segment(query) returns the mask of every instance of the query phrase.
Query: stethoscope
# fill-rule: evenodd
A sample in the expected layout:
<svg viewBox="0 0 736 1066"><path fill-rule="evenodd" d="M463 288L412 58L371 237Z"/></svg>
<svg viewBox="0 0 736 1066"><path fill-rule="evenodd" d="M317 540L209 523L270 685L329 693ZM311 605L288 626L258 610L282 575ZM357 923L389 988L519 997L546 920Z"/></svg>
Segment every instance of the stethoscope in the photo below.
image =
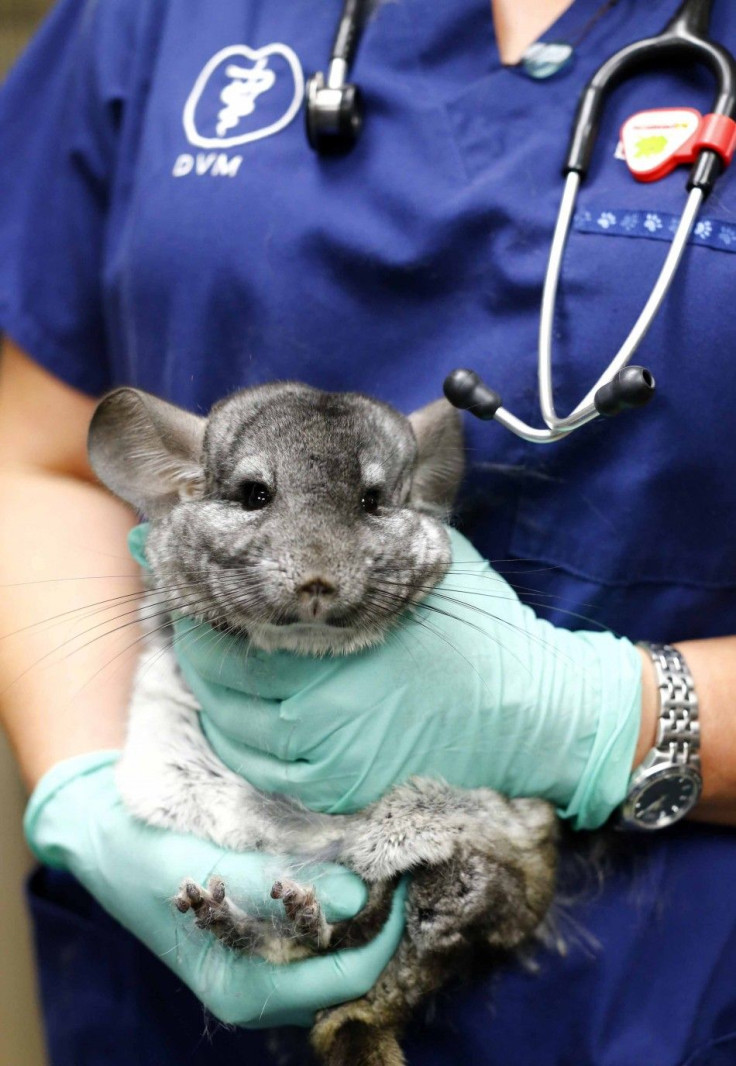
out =
<svg viewBox="0 0 736 1066"><path fill-rule="evenodd" d="M609 417L647 403L655 392L654 376L646 368L629 364L648 331L672 283L700 209L736 149L736 62L730 52L707 37L713 0L685 0L659 35L629 44L605 61L584 87L577 108L563 171L565 185L554 232L543 289L539 334L538 371L540 410L547 429L536 428L523 422L503 406L500 396L472 370L456 369L444 380L444 394L454 406L467 410L482 420L494 419L522 439L540 444L556 441L599 416ZM716 77L717 89L712 112L704 118L697 136L697 153L687 181L688 197L662 269L634 326L606 370L569 415L560 418L555 411L552 376L552 333L561 267L579 188L589 168L606 95L627 76L664 61L704 63ZM361 132L364 109L359 88L347 80L372 0L345 0L326 76L317 73L306 82L306 115L308 142L319 154L342 154L352 149Z"/></svg>

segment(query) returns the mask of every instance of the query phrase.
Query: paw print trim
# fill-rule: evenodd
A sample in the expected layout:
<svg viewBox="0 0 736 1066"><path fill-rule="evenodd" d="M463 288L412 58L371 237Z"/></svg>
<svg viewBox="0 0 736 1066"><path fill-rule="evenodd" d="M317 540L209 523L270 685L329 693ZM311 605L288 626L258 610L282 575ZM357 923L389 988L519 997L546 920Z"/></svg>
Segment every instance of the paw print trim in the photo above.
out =
<svg viewBox="0 0 736 1066"><path fill-rule="evenodd" d="M601 209L586 209L578 211L573 220L573 228L580 233L595 233L599 235L643 238L670 242L679 222L680 215L659 211L639 211L607 206ZM690 244L701 245L727 252L736 252L736 224L702 216L697 222L689 240Z"/></svg>

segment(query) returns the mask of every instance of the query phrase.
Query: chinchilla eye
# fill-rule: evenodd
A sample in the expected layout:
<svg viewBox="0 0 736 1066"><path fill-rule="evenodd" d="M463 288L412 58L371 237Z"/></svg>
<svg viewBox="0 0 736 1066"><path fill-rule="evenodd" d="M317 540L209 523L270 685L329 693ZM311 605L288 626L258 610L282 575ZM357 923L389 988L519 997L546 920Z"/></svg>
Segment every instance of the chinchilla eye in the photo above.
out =
<svg viewBox="0 0 736 1066"><path fill-rule="evenodd" d="M259 510L265 508L271 501L272 495L269 489L264 483L255 481L245 481L240 487L240 501L244 510L251 511Z"/></svg>
<svg viewBox="0 0 736 1066"><path fill-rule="evenodd" d="M376 487L365 491L361 500L361 505L364 511L369 514L375 514L378 509L380 501L380 491Z"/></svg>

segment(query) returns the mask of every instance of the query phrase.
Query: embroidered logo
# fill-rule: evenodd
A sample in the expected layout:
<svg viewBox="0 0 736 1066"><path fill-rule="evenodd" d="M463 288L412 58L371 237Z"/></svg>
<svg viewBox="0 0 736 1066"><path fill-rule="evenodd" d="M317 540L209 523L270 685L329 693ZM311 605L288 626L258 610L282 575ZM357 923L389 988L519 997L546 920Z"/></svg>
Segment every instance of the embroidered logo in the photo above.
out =
<svg viewBox="0 0 736 1066"><path fill-rule="evenodd" d="M287 46L277 42L258 49L252 49L245 45L234 45L223 48L208 61L197 78L184 106L183 117L184 130L190 143L201 148L226 148L244 144L273 135L288 125L300 109L304 93L304 78L298 56Z"/></svg>

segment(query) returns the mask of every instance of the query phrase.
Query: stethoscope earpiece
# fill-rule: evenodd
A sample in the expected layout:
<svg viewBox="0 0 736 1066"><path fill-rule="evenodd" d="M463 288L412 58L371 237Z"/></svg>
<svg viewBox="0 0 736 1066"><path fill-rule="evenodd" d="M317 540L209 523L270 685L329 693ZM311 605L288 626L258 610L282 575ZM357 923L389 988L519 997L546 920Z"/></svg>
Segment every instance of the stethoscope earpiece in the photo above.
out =
<svg viewBox="0 0 736 1066"><path fill-rule="evenodd" d="M499 394L484 383L477 373L469 369L459 368L450 373L444 380L443 389L446 398L453 406L462 410L468 410L477 417L483 420L492 420L495 416L498 409L502 404Z"/></svg>
<svg viewBox="0 0 736 1066"><path fill-rule="evenodd" d="M595 409L600 416L609 418L628 410L644 406L653 398L656 385L653 373L644 367L627 365L596 391L593 401ZM475 371L465 368L457 368L446 377L443 384L444 395L455 408L468 411L480 420L493 420L503 406L500 395L486 384ZM503 412L498 417L507 425L509 413Z"/></svg>
<svg viewBox="0 0 736 1066"><path fill-rule="evenodd" d="M309 78L306 85L306 129L309 146L321 155L337 155L344 154L352 149L359 138L363 120L363 109L361 91L355 84L343 82L333 86L325 82L324 76L320 71Z"/></svg>
<svg viewBox="0 0 736 1066"><path fill-rule="evenodd" d="M623 368L607 383L597 390L593 401L598 414L605 417L613 417L623 411L643 406L651 400L655 391L655 379L651 372L643 367L630 365Z"/></svg>

